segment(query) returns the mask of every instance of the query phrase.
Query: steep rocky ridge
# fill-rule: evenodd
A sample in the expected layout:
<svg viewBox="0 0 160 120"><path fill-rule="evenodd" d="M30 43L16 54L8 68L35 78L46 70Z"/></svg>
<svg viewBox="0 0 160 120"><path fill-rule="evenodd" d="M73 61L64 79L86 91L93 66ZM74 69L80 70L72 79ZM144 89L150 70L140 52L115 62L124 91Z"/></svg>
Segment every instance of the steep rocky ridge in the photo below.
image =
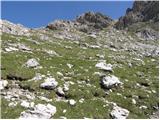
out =
<svg viewBox="0 0 160 120"><path fill-rule="evenodd" d="M121 29L125 28L135 23L142 22L151 21L155 23L159 21L159 2L157 1L135 1L132 8L128 8L126 11L126 15L118 19L120 20L116 23L116 28Z"/></svg>

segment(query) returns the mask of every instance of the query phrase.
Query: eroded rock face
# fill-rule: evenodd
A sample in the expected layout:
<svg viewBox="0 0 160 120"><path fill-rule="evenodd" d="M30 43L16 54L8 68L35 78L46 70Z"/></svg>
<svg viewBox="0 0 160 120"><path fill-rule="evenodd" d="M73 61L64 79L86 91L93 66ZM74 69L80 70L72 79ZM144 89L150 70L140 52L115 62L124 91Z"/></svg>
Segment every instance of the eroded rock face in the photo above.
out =
<svg viewBox="0 0 160 120"><path fill-rule="evenodd" d="M151 29L147 28L139 31L136 31L136 34L137 36L146 40L158 40L158 32L155 31Z"/></svg>
<svg viewBox="0 0 160 120"><path fill-rule="evenodd" d="M52 117L56 112L56 107L51 105L52 104L43 105L45 104L37 104L34 108L33 110L27 110L21 113L20 118L20 119L24 118L22 119L32 119L30 118L34 119L32 118L43 119L48 119Z"/></svg>
<svg viewBox="0 0 160 120"><path fill-rule="evenodd" d="M159 20L158 16L159 12L159 5L158 1L135 1L131 10L129 7L126 12L126 15L118 19L120 20L116 23L116 28L121 29L122 29L129 26L130 25L131 25L138 22L143 22L151 20L155 22L158 22Z"/></svg>
<svg viewBox="0 0 160 120"><path fill-rule="evenodd" d="M110 114L113 119L126 119L128 117L129 113L130 112L126 109L122 108L118 106L114 106L113 109Z"/></svg>

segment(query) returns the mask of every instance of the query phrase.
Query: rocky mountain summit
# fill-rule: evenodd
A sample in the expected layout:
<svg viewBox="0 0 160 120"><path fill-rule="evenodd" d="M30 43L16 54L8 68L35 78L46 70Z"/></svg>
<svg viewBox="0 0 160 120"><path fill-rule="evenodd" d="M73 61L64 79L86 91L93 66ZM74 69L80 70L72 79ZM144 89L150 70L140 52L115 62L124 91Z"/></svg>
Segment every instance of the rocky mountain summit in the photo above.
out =
<svg viewBox="0 0 160 120"><path fill-rule="evenodd" d="M158 7L158 2L144 1L143 2L135 1L132 9L127 9L126 15L117 21L113 20L109 17L100 13L87 12L79 16L72 21L58 20L50 23L45 27L34 29L27 28L21 25L12 23L2 19L0 28L2 32L1 37L2 41L1 54L2 65L1 63L1 79L0 81L2 118L17 118L24 119L36 118L51 119L56 118L63 119L67 118L78 119L85 119L89 118L96 119L121 119L130 118L134 119L159 118L158 112L159 110L159 101L158 97L159 93L159 65L159 35L158 25L159 20L157 16L159 12Z"/></svg>

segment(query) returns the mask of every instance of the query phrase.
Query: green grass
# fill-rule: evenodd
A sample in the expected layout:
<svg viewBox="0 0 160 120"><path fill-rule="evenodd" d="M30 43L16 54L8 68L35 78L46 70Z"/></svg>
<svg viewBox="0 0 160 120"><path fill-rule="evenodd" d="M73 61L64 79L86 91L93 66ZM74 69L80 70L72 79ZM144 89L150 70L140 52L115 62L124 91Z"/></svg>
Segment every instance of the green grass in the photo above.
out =
<svg viewBox="0 0 160 120"><path fill-rule="evenodd" d="M3 34L2 37L2 49L6 47L6 43L17 43L16 40L18 38L20 39L19 43L23 43L28 46L33 50L33 53L19 52L21 51L6 53L2 53L2 65L5 69L2 72L2 78L7 80L7 75L11 74L24 77L30 79L34 77L36 73L40 73L48 76L47 73L54 77L58 82L60 86L63 86L64 82L57 74L57 72L61 72L66 77L71 77L71 79L65 81L71 81L75 83L74 85L70 85L69 90L66 94L67 99L75 99L77 102L75 106L70 106L69 104L62 101L55 101L56 95L55 90L46 90L39 87L44 80L36 81L27 81L29 80L21 81L17 81L21 88L26 89L34 93L40 97L42 92L48 98L54 100L50 103L57 107L57 111L53 118L59 118L60 116L64 116L68 118L81 118L85 117L92 118L103 118L101 119L110 118L109 114L112 109L112 106L103 107L106 103L102 99L115 102L120 106L129 110L130 114L128 118L148 118L154 111L153 106L157 106L159 104L158 97L159 89L158 82L158 58L154 58L155 62L151 61L152 58L148 57L140 58L144 61L145 65L133 59L137 57L137 55L133 55L126 51L121 52L121 51L114 52L106 48L98 49L81 49L80 45L74 43L70 41L59 40L53 37L53 41L47 42L48 41L43 42L39 41L40 45L33 44L28 38L22 36L20 37ZM112 92L109 93L106 97L104 91L100 85L100 78L98 75L94 75L95 72L101 72L107 74L109 73L97 69L95 66L99 59L95 54L102 54L102 52L105 56L105 60L109 63L119 65L113 68L113 75L117 76L123 84L122 87L114 88ZM8 102L2 98L2 118L18 118L20 114L24 109L19 106L15 107L16 111L11 108L7 107ZM44 68L40 69L27 68L22 65L30 58L37 58L39 63ZM60 56L50 56L42 50L44 49L56 51ZM96 44L95 39L90 38L86 37L82 43L86 42L91 45ZM148 83L149 87L144 88L135 86L138 82L140 84L144 83ZM87 81L88 79L91 86L87 86L86 84L78 84L77 81ZM132 103L132 98L134 95L139 97L142 99L135 98L138 104L134 105ZM145 110L138 109L141 105L145 105L149 108ZM34 101L37 104L46 102L39 100L37 97ZM130 61L133 63L133 67L130 68L128 65L128 61ZM85 99L84 103L79 103L78 100L82 98ZM147 90L155 90L157 93L148 93ZM144 75L140 76L136 75L138 71L143 73ZM70 69L66 64L68 63L74 66ZM68 49L63 46L71 46L73 49ZM119 59L120 56L125 56L125 59ZM62 112L65 108L68 111L65 113ZM116 95L121 92L122 96ZM102 43L106 41L105 40L101 40ZM73 72L75 74L68 74ZM123 67L118 67L120 65Z"/></svg>

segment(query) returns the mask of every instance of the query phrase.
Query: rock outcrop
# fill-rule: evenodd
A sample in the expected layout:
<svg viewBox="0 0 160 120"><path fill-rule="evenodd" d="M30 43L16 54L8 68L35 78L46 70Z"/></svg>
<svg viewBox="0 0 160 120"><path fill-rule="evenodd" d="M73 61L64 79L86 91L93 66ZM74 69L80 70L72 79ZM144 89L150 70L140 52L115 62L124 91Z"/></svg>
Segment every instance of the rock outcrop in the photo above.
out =
<svg viewBox="0 0 160 120"><path fill-rule="evenodd" d="M76 20L72 21L58 20L54 20L56 21L52 22L45 27L48 28L52 30L65 30L69 31L71 29L75 29L79 30L83 32L90 32L94 30L100 30L107 27L111 24L113 20L109 17L97 12L98 13L91 12L87 12L77 17Z"/></svg>
<svg viewBox="0 0 160 120"><path fill-rule="evenodd" d="M85 32L86 31L94 29L102 29L109 26L109 24L110 26L113 20L109 17L102 14L98 12L96 13L92 12L88 12L86 13L85 13L81 15L76 18L76 21L82 25L79 27L80 30Z"/></svg>
<svg viewBox="0 0 160 120"><path fill-rule="evenodd" d="M128 26L138 22L144 22L149 21L158 22L159 20L159 16L158 18L159 12L159 2L157 1L135 1L132 8L128 8L126 11L126 15L122 17L120 17L118 22L116 24L116 28L120 29L124 29L124 28L128 27Z"/></svg>
<svg viewBox="0 0 160 120"><path fill-rule="evenodd" d="M14 24L6 20L0 20L0 30L5 33L16 35L30 36L28 35L30 35L29 30L30 32L30 29L23 26L19 24Z"/></svg>

